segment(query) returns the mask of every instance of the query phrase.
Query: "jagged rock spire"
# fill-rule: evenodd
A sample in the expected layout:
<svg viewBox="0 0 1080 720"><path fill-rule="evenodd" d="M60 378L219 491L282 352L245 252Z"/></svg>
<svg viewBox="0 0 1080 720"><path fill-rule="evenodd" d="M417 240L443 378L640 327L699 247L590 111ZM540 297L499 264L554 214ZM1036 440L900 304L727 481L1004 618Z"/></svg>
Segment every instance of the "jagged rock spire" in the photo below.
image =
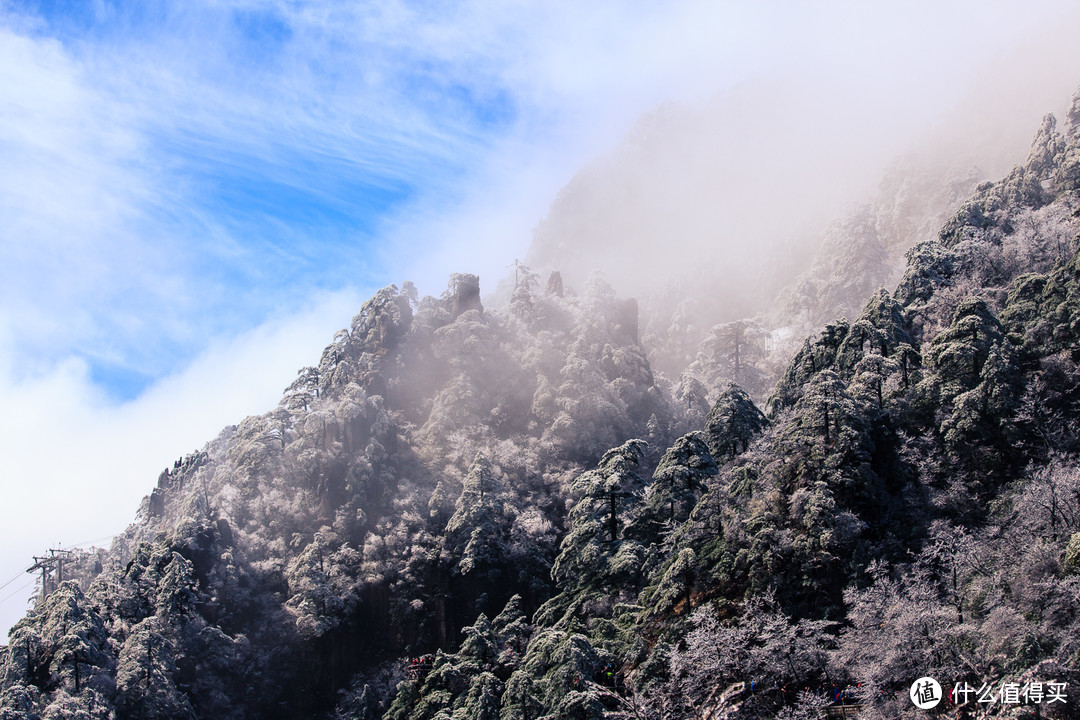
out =
<svg viewBox="0 0 1080 720"><path fill-rule="evenodd" d="M1074 141L1080 138L1080 87L1074 94L1071 101L1070 107L1066 114L1065 133L1067 138Z"/></svg>
<svg viewBox="0 0 1080 720"><path fill-rule="evenodd" d="M1061 152L1064 148L1064 140L1061 134L1057 129L1057 118L1052 114L1046 114L1043 119L1041 127L1034 137L1026 163L1027 168L1034 173L1041 179L1049 177L1055 169ZM1078 107L1074 99L1074 108Z"/></svg>

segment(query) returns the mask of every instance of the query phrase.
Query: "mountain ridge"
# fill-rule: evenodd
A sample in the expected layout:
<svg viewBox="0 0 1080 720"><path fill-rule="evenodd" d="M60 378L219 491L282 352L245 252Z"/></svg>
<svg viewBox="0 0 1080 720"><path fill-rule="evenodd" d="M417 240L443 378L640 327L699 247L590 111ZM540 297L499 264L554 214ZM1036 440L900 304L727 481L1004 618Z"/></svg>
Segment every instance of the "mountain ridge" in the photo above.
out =
<svg viewBox="0 0 1080 720"><path fill-rule="evenodd" d="M313 717L409 719L690 717L693 705L739 717L812 717L822 699L788 689L860 686L866 716L899 717L913 712L896 694L922 675L967 682L1008 679L1070 683L1069 703L1045 707L1045 717L1072 717L1080 656L1080 611L1075 598L1080 541L1079 311L1080 95L1075 97L1061 133L1048 117L1026 161L1000 181L980 184L935 237L912 247L896 291L873 293L854 321L834 320L791 357L761 412L743 389L729 384L706 409L689 383L673 389L653 372L628 305L599 275L588 278L580 292L539 292L535 274L516 271L512 299L504 314L483 307L477 276L455 274L442 298L419 297L409 283L380 290L324 351L317 366L302 369L275 411L245 419L166 471L114 548L70 568L76 582L59 583L15 629L0 659L2 717ZM758 683L754 693L723 692L743 680Z"/></svg>

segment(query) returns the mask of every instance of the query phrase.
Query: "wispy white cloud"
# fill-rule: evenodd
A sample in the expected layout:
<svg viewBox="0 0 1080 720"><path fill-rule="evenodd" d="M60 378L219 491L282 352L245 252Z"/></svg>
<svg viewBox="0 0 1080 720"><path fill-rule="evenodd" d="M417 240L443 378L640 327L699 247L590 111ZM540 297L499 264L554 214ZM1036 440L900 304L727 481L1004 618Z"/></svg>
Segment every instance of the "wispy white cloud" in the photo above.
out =
<svg viewBox="0 0 1080 720"><path fill-rule="evenodd" d="M488 119L466 117L474 97L436 105L446 80L430 61L394 56L402 38L350 39L333 23L324 26L308 15L274 16L273 7L198 5L184 11L166 11L163 24L111 18L118 28L73 34L61 18L52 20L63 43L44 34L4 28L2 89L12 102L0 128L9 161L0 171L3 209L9 222L5 229L5 318L18 348L38 357L74 351L94 362L126 362L151 376L172 368L164 357L192 355L205 331L242 328L311 287L339 286L375 272L366 259L372 219L415 192L448 187L477 156ZM260 13L282 29L272 57L264 57L263 36L247 37ZM352 29L372 19L352 17ZM376 26L398 24L378 15Z"/></svg>
<svg viewBox="0 0 1080 720"><path fill-rule="evenodd" d="M18 341L42 346L58 338L83 339L95 332L89 310L132 282L123 267L110 263L113 258L128 257L157 262L125 232L116 230L129 225L136 212L134 194L120 189L139 185L140 178L127 167L137 152L137 139L123 127L110 123L109 103L87 89L78 69L56 41L27 39L0 27L0 89L5 111L0 114L0 149L6 159L0 172L0 211L4 215L0 292L6 321Z"/></svg>
<svg viewBox="0 0 1080 720"><path fill-rule="evenodd" d="M1048 2L1022 15L1001 3L870 9L857 3L765 4L687 2L629 9L622 3L465 3L436 7L390 1L359 4L236 1L172 4L100 4L95 15L34 20L27 12L3 14L4 88L16 111L4 114L0 135L11 160L0 172L7 249L6 307L25 306L6 318L18 341L41 352L77 350L95 362L125 363L151 377L171 368L168 357L191 357L206 330L236 329L262 319L284 296L289 302L312 286L338 286L385 271L368 250L386 214L394 225L410 225L408 214L431 218L471 195L484 198L476 183L528 177L539 158L556 188L587 155L614 143L640 112L666 97L699 98L763 74L801 73L808 83L843 77L851 105L876 109L878 137L921 121L1009 37L1065 12L1065 4ZM438 255L439 231L411 239ZM496 165L519 165L500 177Z"/></svg>

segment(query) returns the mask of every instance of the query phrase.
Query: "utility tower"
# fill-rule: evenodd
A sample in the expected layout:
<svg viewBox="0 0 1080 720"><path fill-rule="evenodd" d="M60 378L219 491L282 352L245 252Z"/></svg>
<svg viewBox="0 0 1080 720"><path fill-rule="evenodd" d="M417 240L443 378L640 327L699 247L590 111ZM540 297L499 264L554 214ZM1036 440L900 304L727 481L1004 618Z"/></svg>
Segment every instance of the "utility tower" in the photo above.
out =
<svg viewBox="0 0 1080 720"><path fill-rule="evenodd" d="M42 574L41 581L41 594L40 601L46 599L51 592L55 591L64 580L64 565L74 559L73 551L60 549L49 549L49 556L34 556L35 564L27 570L27 574L40 570Z"/></svg>

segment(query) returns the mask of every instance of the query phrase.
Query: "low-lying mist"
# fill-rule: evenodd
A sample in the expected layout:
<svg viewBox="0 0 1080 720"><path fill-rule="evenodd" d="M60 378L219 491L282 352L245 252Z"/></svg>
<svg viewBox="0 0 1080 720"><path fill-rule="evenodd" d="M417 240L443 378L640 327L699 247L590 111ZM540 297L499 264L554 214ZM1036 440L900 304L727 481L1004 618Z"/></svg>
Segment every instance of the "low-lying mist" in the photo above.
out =
<svg viewBox="0 0 1080 720"><path fill-rule="evenodd" d="M774 325L788 324L793 283L810 271L829 271L815 260L824 237L842 245L852 226L874 235L883 255L882 284L894 283L906 249L929 237L980 180L997 178L1023 160L1043 113L1060 112L1080 80L1080 54L1062 38L1046 37L997 57L959 87L912 89L901 73L879 79L796 70L761 75L704 101L663 104L643 116L615 149L592 160L564 187L536 228L526 262L543 277L558 269L568 286L580 289L589 273L599 269L622 296L636 296L643 305L643 326L669 325L673 313L691 314L699 339L715 323L772 314ZM682 302L693 295L692 311Z"/></svg>

